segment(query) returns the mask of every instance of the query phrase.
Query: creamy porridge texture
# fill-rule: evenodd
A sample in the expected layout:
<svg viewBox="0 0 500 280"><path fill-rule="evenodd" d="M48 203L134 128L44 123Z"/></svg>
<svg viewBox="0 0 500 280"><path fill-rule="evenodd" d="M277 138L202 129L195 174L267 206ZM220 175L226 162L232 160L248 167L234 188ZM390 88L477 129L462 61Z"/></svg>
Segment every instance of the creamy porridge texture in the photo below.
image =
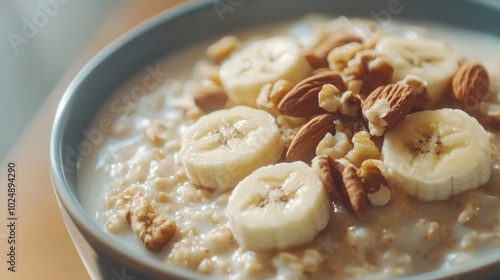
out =
<svg viewBox="0 0 500 280"><path fill-rule="evenodd" d="M486 35L439 26L429 26L428 30L409 23L382 29L373 22L355 19L310 16L300 21L271 29L254 30L222 38L167 58L157 66L171 73L160 85L132 103L122 104L112 98L95 119L111 118L115 121L112 130L90 156L83 158L79 168L79 190L86 208L109 234L142 250L151 251L168 265L186 268L207 275L237 279L383 279L420 273L465 264L500 249L500 170L497 146L500 123L500 56L494 52L500 45L499 41ZM129 93L144 77L140 75L117 94ZM471 43L478 40L486 42L483 47Z"/></svg>

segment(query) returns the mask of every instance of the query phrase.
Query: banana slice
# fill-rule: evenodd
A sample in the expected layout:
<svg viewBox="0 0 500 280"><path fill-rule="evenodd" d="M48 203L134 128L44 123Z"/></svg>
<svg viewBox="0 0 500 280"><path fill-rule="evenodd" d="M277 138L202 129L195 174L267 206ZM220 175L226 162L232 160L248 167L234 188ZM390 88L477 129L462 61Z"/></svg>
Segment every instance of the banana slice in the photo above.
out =
<svg viewBox="0 0 500 280"><path fill-rule="evenodd" d="M389 184L400 188L409 194L424 201L444 200L450 197L485 184L489 179L491 171L491 158L488 134L476 119L461 110L455 109L440 109L419 112L409 115L397 126L385 134L381 153L383 161L387 168Z"/></svg>
<svg viewBox="0 0 500 280"><path fill-rule="evenodd" d="M180 156L182 164L190 181L195 184L210 188L216 188L223 191L232 188L241 180L254 170L262 166L275 163L280 159L284 149L284 145L277 125L274 118L268 113L264 111L243 106L237 106L230 109L217 111L201 117L197 122L186 130L182 138Z"/></svg>
<svg viewBox="0 0 500 280"><path fill-rule="evenodd" d="M263 167L255 171L237 185L229 198L227 209L229 219L233 233L240 246L252 250L256 250L277 248L281 249L304 244L313 240L319 232L325 228L329 220L330 204L326 191L319 177L313 169L302 161L290 163L281 163Z"/></svg>
<svg viewBox="0 0 500 280"><path fill-rule="evenodd" d="M268 39L255 42L237 53L235 53L222 64L220 70L220 79L230 98L236 104L256 107L256 100L262 87L268 83L273 83L280 79L283 79L295 84L309 75L312 69L303 54L301 49L294 39L286 37L275 37Z"/></svg>
<svg viewBox="0 0 500 280"><path fill-rule="evenodd" d="M445 43L435 40L421 37L415 38L407 38L392 36L386 36L379 40L376 46L376 50L387 56L389 58L394 70L391 82L397 82L402 80L408 75L415 75L427 82L428 98L429 105L434 105L441 101L445 95L451 84L451 80L453 76L459 68L459 55L452 50Z"/></svg>

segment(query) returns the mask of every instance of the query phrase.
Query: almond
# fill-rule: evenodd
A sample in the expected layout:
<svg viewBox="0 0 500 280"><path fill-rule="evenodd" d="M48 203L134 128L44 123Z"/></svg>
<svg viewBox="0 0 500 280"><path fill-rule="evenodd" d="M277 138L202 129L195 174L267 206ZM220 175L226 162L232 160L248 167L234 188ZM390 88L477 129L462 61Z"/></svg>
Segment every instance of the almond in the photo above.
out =
<svg viewBox="0 0 500 280"><path fill-rule="evenodd" d="M319 143L328 132L335 132L335 127L334 123L335 117L329 114L323 114L318 116L317 116L302 126L294 137L287 151L286 156L287 161L308 160L314 156L316 148Z"/></svg>
<svg viewBox="0 0 500 280"><path fill-rule="evenodd" d="M195 90L194 95L194 102L200 109L206 113L209 113L221 109L223 109L228 99L228 97L226 93L222 87L212 86L206 86L204 87L200 87Z"/></svg>
<svg viewBox="0 0 500 280"><path fill-rule="evenodd" d="M383 132L395 126L404 119L406 115L410 112L416 101L416 94L411 86L402 84L392 84L384 86L380 86L367 96L362 105L362 112L365 119L369 122L370 132L372 135L381 136ZM387 112L381 113L376 111L377 104L384 104L388 104Z"/></svg>
<svg viewBox="0 0 500 280"><path fill-rule="evenodd" d="M343 204L355 214L359 218L363 218L366 216L367 194L360 177L358 176L356 171L353 167L345 165L339 161L332 158L328 159L330 168L332 171L332 176L336 186L339 188L341 193L343 197Z"/></svg>
<svg viewBox="0 0 500 280"><path fill-rule="evenodd" d="M345 32L337 33L332 35L325 40L316 48L305 54L305 56L313 68L317 69L318 68L324 68L329 66L327 59L329 52L338 47L346 44L352 42L356 42L361 43L361 39L353 34Z"/></svg>
<svg viewBox="0 0 500 280"><path fill-rule="evenodd" d="M308 117L328 112L319 106L318 95L324 84L331 84L337 87L342 92L347 90L341 75L333 71L322 71L311 76L303 80L294 86L283 98L278 105L278 110L284 115L299 117Z"/></svg>
<svg viewBox="0 0 500 280"><path fill-rule="evenodd" d="M452 93L455 100L467 110L474 110L478 108L480 102L489 96L490 82L488 72L481 64L474 62L470 62L462 65L454 76L452 82Z"/></svg>

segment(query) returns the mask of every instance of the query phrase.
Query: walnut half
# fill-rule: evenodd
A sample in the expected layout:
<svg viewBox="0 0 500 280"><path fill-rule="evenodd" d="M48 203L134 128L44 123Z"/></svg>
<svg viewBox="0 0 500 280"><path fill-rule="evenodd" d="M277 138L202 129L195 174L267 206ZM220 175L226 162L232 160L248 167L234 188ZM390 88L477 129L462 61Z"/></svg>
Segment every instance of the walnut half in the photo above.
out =
<svg viewBox="0 0 500 280"><path fill-rule="evenodd" d="M134 196L132 199L130 209L127 215L127 221L131 226L132 230L143 242L147 249L155 253L159 253L166 244L175 233L177 227L175 221L159 214L143 196Z"/></svg>

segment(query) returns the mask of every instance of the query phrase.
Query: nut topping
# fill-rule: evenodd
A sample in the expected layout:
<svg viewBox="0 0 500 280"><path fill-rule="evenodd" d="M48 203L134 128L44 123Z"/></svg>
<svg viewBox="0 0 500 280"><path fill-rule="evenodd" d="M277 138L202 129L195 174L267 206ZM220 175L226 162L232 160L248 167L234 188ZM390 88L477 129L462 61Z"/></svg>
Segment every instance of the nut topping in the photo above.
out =
<svg viewBox="0 0 500 280"><path fill-rule="evenodd" d="M425 109L425 108L430 102L430 101L427 88L428 84L427 81L424 80L417 76L413 75L407 75L404 79L396 83L399 84L405 84L410 86L414 90L416 94L416 98L415 103L412 109L412 111L417 111Z"/></svg>
<svg viewBox="0 0 500 280"><path fill-rule="evenodd" d="M378 87L389 83L392 77L394 70L388 59L373 50L365 50L356 54L355 58L349 61L346 68L344 69L343 73L351 78L348 80L360 80L363 82L361 86L359 94L364 95L368 94Z"/></svg>
<svg viewBox="0 0 500 280"><path fill-rule="evenodd" d="M347 153L346 157L355 167L360 167L363 162L369 159L379 159L380 155L380 152L373 141L372 141L369 133L365 131L360 131L355 134L352 138L353 148Z"/></svg>
<svg viewBox="0 0 500 280"><path fill-rule="evenodd" d="M343 71L347 66L348 62L354 58L356 54L364 50L364 48L362 44L358 42L351 42L339 47L334 49L328 54L327 59L330 69L337 71Z"/></svg>
<svg viewBox="0 0 500 280"><path fill-rule="evenodd" d="M370 134L377 136L381 136L386 130L395 126L405 118L412 108L416 99L416 94L411 86L399 84L390 84L392 85L382 86L373 91L365 100L362 105L362 112L365 119L369 122Z"/></svg>
<svg viewBox="0 0 500 280"><path fill-rule="evenodd" d="M352 166L348 166L344 164L339 161L329 158L328 160L335 184L339 187L344 199L343 200L344 205L350 209L358 218L364 218L366 214L367 194L360 177L357 174L356 170Z"/></svg>
<svg viewBox="0 0 500 280"><path fill-rule="evenodd" d="M256 104L258 108L265 110L276 116L280 114L277 108L278 105L285 95L293 88L293 84L286 80L281 79L273 83L269 83L263 86L260 91L258 98L257 96Z"/></svg>
<svg viewBox="0 0 500 280"><path fill-rule="evenodd" d="M222 87L212 86L206 86L200 87L194 92L194 102L200 109L206 113L209 113L221 109L223 109L228 99L228 97L226 93Z"/></svg>
<svg viewBox="0 0 500 280"><path fill-rule="evenodd" d="M319 68L323 68L328 67L328 63L327 58L328 54L334 49L349 43L354 42L360 43L361 39L351 33L344 32L342 33L336 33L331 36L324 41L315 49L305 55L306 59L308 60L312 67L316 69Z"/></svg>
<svg viewBox="0 0 500 280"><path fill-rule="evenodd" d="M328 157L326 156L319 156L314 158L312 165L318 172L318 174L326 189L329 194L331 199L342 201L343 197L333 179L332 175L332 171L329 164Z"/></svg>
<svg viewBox="0 0 500 280"><path fill-rule="evenodd" d="M329 112L336 112L340 111L344 115L354 117L356 117L361 104L361 98L357 95L350 91L341 92L338 88L333 85L329 84L324 84L319 94L319 106Z"/></svg>
<svg viewBox="0 0 500 280"><path fill-rule="evenodd" d="M155 253L159 253L176 231L176 225L175 221L167 218L158 213L143 196L134 196L132 199L130 209L126 217L127 221L130 225L134 233L142 240L146 247L146 248Z"/></svg>
<svg viewBox="0 0 500 280"><path fill-rule="evenodd" d="M369 159L364 161L361 165L360 169L358 170L358 174L360 177L368 194L372 194L378 191L381 187L381 185L387 185L387 182L384 176L383 176L381 168L383 168L383 162L379 160Z"/></svg>
<svg viewBox="0 0 500 280"><path fill-rule="evenodd" d="M469 62L461 66L453 78L452 83L452 91L454 99L462 106L467 110L473 110L477 109L481 101L488 97L490 88L490 82L488 73L484 67L480 64L475 62Z"/></svg>
<svg viewBox="0 0 500 280"><path fill-rule="evenodd" d="M281 101L278 106L278 110L284 115L299 117L307 117L327 113L327 111L320 107L318 101L318 95L324 84L333 84L338 90L342 92L346 91L346 87L342 78L341 75L336 72L330 71L322 71L301 81L288 92Z"/></svg>
<svg viewBox="0 0 500 280"><path fill-rule="evenodd" d="M316 155L321 156L330 156L337 159L345 156L353 147L353 146L345 132L336 129L335 135L330 134L332 133L327 133L324 137L318 144L316 148Z"/></svg>
<svg viewBox="0 0 500 280"><path fill-rule="evenodd" d="M325 114L317 116L301 127L293 139L287 151L286 156L287 161L308 160L314 156L317 146L327 133L336 131L334 123L335 118L329 114Z"/></svg>

